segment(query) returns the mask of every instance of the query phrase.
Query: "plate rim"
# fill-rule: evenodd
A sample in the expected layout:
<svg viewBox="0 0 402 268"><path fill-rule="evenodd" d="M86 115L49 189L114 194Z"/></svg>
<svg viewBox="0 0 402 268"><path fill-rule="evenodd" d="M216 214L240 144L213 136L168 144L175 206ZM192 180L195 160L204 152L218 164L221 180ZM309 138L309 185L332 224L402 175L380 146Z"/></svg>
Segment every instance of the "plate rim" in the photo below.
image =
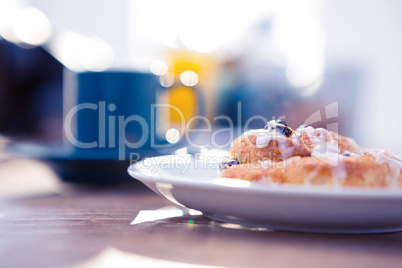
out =
<svg viewBox="0 0 402 268"><path fill-rule="evenodd" d="M200 188L210 190L227 190L234 191L238 193L272 194L288 194L300 196L327 198L355 198L362 199L367 198L374 199L372 198L389 200L396 199L402 201L402 189L386 189L376 188L372 189L360 188L329 188L325 186L316 186L310 187L295 185L276 185L273 187L262 183L250 182L249 186L245 187L235 187L212 183L212 180L217 179L226 179L224 178L218 178L218 172L216 177L206 181L195 180L190 176L183 176L179 178L175 176L164 177L160 176L144 174L138 166L147 159L144 159L137 162L130 164L127 170L130 176L142 182L157 183L169 183L173 185L184 187ZM151 159L173 157L176 155L162 155L164 156L150 157ZM191 155L191 161L195 160ZM231 180L237 180L232 178L227 178ZM153 168L157 165L153 164ZM238 180L244 182L244 180Z"/></svg>

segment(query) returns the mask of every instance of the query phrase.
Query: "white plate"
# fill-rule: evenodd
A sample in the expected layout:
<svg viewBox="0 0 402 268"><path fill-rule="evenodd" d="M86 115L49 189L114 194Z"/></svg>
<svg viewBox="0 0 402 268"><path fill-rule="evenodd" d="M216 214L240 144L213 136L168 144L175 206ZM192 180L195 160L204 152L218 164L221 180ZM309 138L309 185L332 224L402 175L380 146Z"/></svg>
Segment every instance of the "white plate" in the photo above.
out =
<svg viewBox="0 0 402 268"><path fill-rule="evenodd" d="M129 174L142 182L154 191L175 203L189 208L201 211L205 216L219 221L283 230L313 232L348 233L372 233L402 231L402 191L394 190L338 189L318 187L293 186L283 185L276 186L253 183L241 180L219 178L218 171L219 158L199 159L189 155L171 155L151 158L132 164L128 169Z"/></svg>

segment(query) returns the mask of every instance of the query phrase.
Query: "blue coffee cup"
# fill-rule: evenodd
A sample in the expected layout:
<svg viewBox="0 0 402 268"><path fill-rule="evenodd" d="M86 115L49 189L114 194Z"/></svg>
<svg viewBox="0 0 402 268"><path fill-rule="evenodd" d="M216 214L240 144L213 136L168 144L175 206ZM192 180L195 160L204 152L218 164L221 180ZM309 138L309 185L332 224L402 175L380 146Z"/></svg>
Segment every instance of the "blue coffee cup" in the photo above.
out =
<svg viewBox="0 0 402 268"><path fill-rule="evenodd" d="M163 89L159 82L159 77L150 73L126 71L81 72L76 73L67 70L65 74L64 101L64 136L65 144L73 149L84 158L106 158L124 160L137 160L144 156L157 154L155 148L164 148L171 147L173 151L176 145L169 144L163 136L158 136L156 132L158 127L156 118L157 96ZM198 100L202 99L198 93ZM203 107L200 103L197 107Z"/></svg>

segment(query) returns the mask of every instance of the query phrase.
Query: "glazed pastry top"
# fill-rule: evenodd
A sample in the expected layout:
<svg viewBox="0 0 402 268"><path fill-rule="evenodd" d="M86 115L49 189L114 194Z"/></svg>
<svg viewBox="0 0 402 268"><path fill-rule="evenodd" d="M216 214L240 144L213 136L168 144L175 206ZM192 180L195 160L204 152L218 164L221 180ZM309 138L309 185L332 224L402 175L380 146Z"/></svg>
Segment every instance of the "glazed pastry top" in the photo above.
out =
<svg viewBox="0 0 402 268"><path fill-rule="evenodd" d="M373 150L363 150L353 139L339 135L335 133L322 128L314 128L310 126L301 126L294 130L289 127L283 120L269 121L265 128L247 131L233 142L231 146L231 155L232 161L221 163L221 170L225 170L224 175L231 177L239 177L240 172L243 172L240 177L250 177L252 173L257 178L267 177L276 170L280 170L285 171L287 167L302 165L321 167L318 169L326 169L325 164L329 169L331 174L330 177L339 181L343 181L350 176L354 169L355 165L367 170L367 168L386 168L383 173L386 184L390 186L399 184L399 177L402 184L402 160L397 156L395 156L385 151ZM358 183L359 172L357 171L354 183ZM369 178L369 172L364 176ZM257 169L250 167L257 166ZM323 178L322 173L319 177Z"/></svg>
<svg viewBox="0 0 402 268"><path fill-rule="evenodd" d="M363 151L356 143L353 139L347 138L322 128L314 128L310 126L301 126L294 131L283 121L270 121L264 129L249 130L232 143L231 149L232 157L239 159L240 163L266 159L277 161L283 160L293 156L319 156L325 154L329 156L332 154L355 154L362 155Z"/></svg>

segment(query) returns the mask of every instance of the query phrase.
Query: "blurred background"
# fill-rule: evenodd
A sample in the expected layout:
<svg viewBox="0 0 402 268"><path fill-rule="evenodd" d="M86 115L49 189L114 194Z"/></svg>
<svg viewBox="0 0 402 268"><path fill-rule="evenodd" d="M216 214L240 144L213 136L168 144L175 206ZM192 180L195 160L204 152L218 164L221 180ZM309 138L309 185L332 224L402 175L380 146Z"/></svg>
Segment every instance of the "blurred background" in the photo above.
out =
<svg viewBox="0 0 402 268"><path fill-rule="evenodd" d="M269 119L284 116L292 127L297 127L318 111L322 115L316 126L337 122L341 134L353 137L359 144L371 148L387 149L396 154L402 154L402 141L399 137L402 127L399 118L402 114L402 67L402 18L400 14L402 2L398 0L354 0L303 0L195 1L173 0L57 0L0 0L0 134L5 138L57 142L63 139L63 75L67 70L73 72L115 70L134 70L154 73L166 90L158 97L159 101L176 105L185 112L186 120L198 112L196 105L196 91L203 95L206 115L217 128L229 126L227 120L213 120L217 116L225 115L233 120L235 126L243 126L252 116L261 116ZM166 120L170 123L160 128L167 133L178 119L172 114ZM339 113L326 115L325 106L336 103ZM263 127L262 120L253 120L248 127Z"/></svg>

